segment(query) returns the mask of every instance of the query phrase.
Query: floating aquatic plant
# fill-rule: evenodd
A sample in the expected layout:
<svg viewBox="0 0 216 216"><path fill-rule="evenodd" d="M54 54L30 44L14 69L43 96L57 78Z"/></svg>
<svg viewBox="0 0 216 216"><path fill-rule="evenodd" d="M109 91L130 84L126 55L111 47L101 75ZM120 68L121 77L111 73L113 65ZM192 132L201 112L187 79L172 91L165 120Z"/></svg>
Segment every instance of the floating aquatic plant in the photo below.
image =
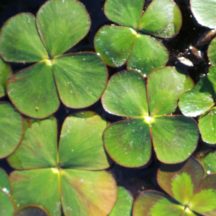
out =
<svg viewBox="0 0 216 216"><path fill-rule="evenodd" d="M209 150L209 151L202 153L204 154L200 153L200 156L199 154L198 158L200 162L203 166L207 174L210 174L215 173L216 175L216 151L214 150Z"/></svg>
<svg viewBox="0 0 216 216"><path fill-rule="evenodd" d="M132 195L124 188L122 187L118 187L118 193L117 200L114 207L109 215L110 216L122 216L120 215L127 216L131 216L132 207L133 201Z"/></svg>
<svg viewBox="0 0 216 216"><path fill-rule="evenodd" d="M0 59L0 98L5 96L6 82L8 78L9 78L11 74L11 70L9 66L6 64Z"/></svg>
<svg viewBox="0 0 216 216"><path fill-rule="evenodd" d="M19 206L34 205L42 206L51 216L60 216L62 206L65 216L76 215L84 215L105 216L109 214L116 201L116 184L111 174L103 170L109 167L108 160L103 149L102 134L106 126L106 122L93 113L87 112L68 117L64 122L59 140L59 145L57 145L57 122L54 117L39 121L29 121L22 143L13 155L9 157L8 161L15 170L11 173L10 178L12 189L12 195Z"/></svg>
<svg viewBox="0 0 216 216"><path fill-rule="evenodd" d="M216 144L216 109L215 105L216 95L216 37L211 43L208 50L208 54L211 65L212 65L209 70L207 77L200 78L200 80L192 90L185 93L180 99L179 106L183 114L187 116L194 117L200 116L199 121L199 127L200 131L203 141L209 144Z"/></svg>
<svg viewBox="0 0 216 216"><path fill-rule="evenodd" d="M157 179L158 183L163 190L168 194L168 196L163 193L155 191L146 191L141 194L140 195L135 202L133 212L133 216L167 216L165 215L179 216L183 215L188 216L196 216L200 215L211 216L215 215L216 211L216 175L210 175L206 176L204 171L201 165L194 159L190 159L181 167L177 169L173 168L169 168L162 166L159 170L157 175Z"/></svg>
<svg viewBox="0 0 216 216"><path fill-rule="evenodd" d="M198 23L204 26L208 27L212 29L215 29L216 27L216 16L215 18L216 10L216 6L215 8L216 1L214 0L204 0L206 1L200 0L190 0L191 6L191 8L192 12Z"/></svg>
<svg viewBox="0 0 216 216"><path fill-rule="evenodd" d="M198 139L198 132L196 124L193 119L179 115L172 114L176 110L178 99L184 92L192 88L193 84L189 77L178 72L172 67L167 67L153 71L146 81L142 76L137 73L129 71L124 71L113 75L102 99L103 106L106 111L117 116L126 117L126 119L110 125L104 132L104 142L107 151L113 160L119 164L128 167L139 167L147 164L151 157L152 147L151 142L158 159L165 163L178 163L183 161L190 157L193 152L196 148Z"/></svg>
<svg viewBox="0 0 216 216"><path fill-rule="evenodd" d="M148 74L153 69L159 67L164 66L168 60L168 52L164 45L158 40L151 36L154 36L164 38L168 38L172 37L178 33L181 27L182 19L180 10L174 1L170 0L153 0L143 12L145 0L137 0L133 1L129 0L106 0L104 11L108 19L120 25L108 25L101 28L96 35L94 43L97 52L106 64L115 67L119 67L127 63L128 69L136 70L144 74Z"/></svg>
<svg viewBox="0 0 216 216"><path fill-rule="evenodd" d="M81 108L89 106L96 102L101 95L106 85L107 73L106 67L103 65L98 56L93 53L89 53L63 54L68 50L79 42L88 33L90 26L90 18L83 4L75 0L50 0L43 5L39 10L35 18L31 13L22 13L13 17L6 22L1 31L0 40L0 53L5 61L20 63L36 63L11 77L8 84L7 89L8 95L12 102L19 111L31 117L38 118L43 118L48 116L55 112L59 106L60 100L67 106L73 108Z"/></svg>
<svg viewBox="0 0 216 216"><path fill-rule="evenodd" d="M0 158L2 158L6 157L10 154L16 149L20 142L22 137L24 128L23 127L23 120L21 116L9 103L5 102L1 102L0 105L0 154Z"/></svg>
<svg viewBox="0 0 216 216"><path fill-rule="evenodd" d="M165 67L169 57L169 51L163 43L170 44L170 39L179 33L182 23L181 11L174 0L105 0L104 11L106 16L113 24L102 26L95 36L94 43L97 54L93 52L70 53L71 49L89 33L91 23L89 15L84 5L76 0L48 0L39 10L35 16L29 13L21 13L9 19L3 26L0 33L0 75L0 98L4 97L0 105L0 159L6 159L3 164L9 164L13 169L8 178L6 172L0 168L0 216L83 216L169 216L216 216L216 156L214 146L204 145L200 155L194 153L198 160L190 158L197 147L199 135L196 121L190 117L199 117L199 127L203 141L209 144L216 144L216 37L208 47L208 56L210 64L208 75L200 78L195 86L191 78L172 67ZM157 173L157 183L164 192L149 190L140 193L134 204L132 194L120 185L126 185L117 175L118 188L114 177L108 171L121 172L122 168L115 165L110 169L110 161L106 154L105 149L114 162L125 167L135 168L147 165L155 152L156 158L163 163ZM102 98L102 105L108 113L122 118L121 121L109 124L94 112L80 112L66 118L60 130L59 119L50 116L57 110L61 102L67 107L77 109L88 107L99 100L106 86L108 73L105 64L114 67L126 66L125 71L115 73L111 78ZM199 24L212 29L203 40L207 41L215 35L216 21L216 0L190 0L190 9ZM185 57L178 53L178 61L193 69L194 64ZM13 74L7 62L20 64L24 69ZM147 178L153 173L151 168L142 170ZM33 118L29 119L23 117L20 113ZM58 114L62 111L71 112L63 107ZM14 106L9 105L7 95ZM179 107L183 114L179 114L178 104L180 98Z"/></svg>
<svg viewBox="0 0 216 216"><path fill-rule="evenodd" d="M25 206L24 208L20 208L15 202L12 196L11 192L10 183L8 177L6 173L3 169L0 168L0 215L9 216L47 216L46 212L42 209L38 207L34 206Z"/></svg>

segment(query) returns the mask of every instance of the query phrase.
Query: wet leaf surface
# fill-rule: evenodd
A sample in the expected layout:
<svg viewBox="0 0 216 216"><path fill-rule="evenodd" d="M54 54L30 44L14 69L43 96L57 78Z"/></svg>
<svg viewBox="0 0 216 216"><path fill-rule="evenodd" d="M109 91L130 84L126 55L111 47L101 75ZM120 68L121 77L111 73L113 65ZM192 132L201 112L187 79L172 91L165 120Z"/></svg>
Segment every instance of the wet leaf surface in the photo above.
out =
<svg viewBox="0 0 216 216"><path fill-rule="evenodd" d="M21 13L11 18L4 26L0 36L0 52L4 60L11 62L22 63L29 63L36 62L36 64L31 66L16 74L10 79L7 92L12 102L20 112L28 116L41 119L47 117L56 112L60 105L59 97L66 106L73 108L83 108L94 104L100 97L103 92L106 85L107 75L106 67L96 55L92 53L60 57L65 52L82 40L90 30L90 18L83 4L74 0L64 0L60 1L50 0L41 7L37 13L36 17L28 13Z"/></svg>
<svg viewBox="0 0 216 216"><path fill-rule="evenodd" d="M7 174L6 173L1 167L0 170L0 214L2 215L13 216L14 208L12 203L10 199L10 185Z"/></svg>
<svg viewBox="0 0 216 216"><path fill-rule="evenodd" d="M174 112L177 106L178 98L185 92L190 89L193 85L190 79L186 76L177 72L174 68L166 67L152 72L146 81L142 76L131 71L121 72L114 75L110 80L107 88L103 97L102 103L106 111L115 115L131 118L127 120L113 124L104 132L104 138L105 146L111 158L119 164L128 167L140 167L147 164L151 156L150 145L151 141L158 159L164 163L179 163L189 158L196 148L198 140L198 132L196 124L192 119L181 116L172 116L172 112ZM147 82L147 87L145 83Z"/></svg>
<svg viewBox="0 0 216 216"><path fill-rule="evenodd" d="M208 0L204 1L200 0L192 0L190 1L191 5L191 9L198 23L202 25L213 29L216 28L216 19L214 15L216 13L215 0Z"/></svg>
<svg viewBox="0 0 216 216"><path fill-rule="evenodd" d="M74 215L85 215L106 216L112 209L116 201L117 191L115 180L111 174L103 170L110 167L103 149L102 137L102 133L107 123L96 114L84 113L66 119L62 130L59 143L59 153L57 147L57 124L55 118L46 119L41 121L36 121L30 122L29 127L26 131L23 141L17 151L8 159L10 163L17 171L13 171L10 176L12 190L12 194L15 200L20 207L35 205L43 206L52 216L61 216L61 205L66 216ZM84 130L92 127L87 138L88 142L82 139ZM88 151L89 148L98 150L96 151ZM72 155L67 154L73 149Z"/></svg>
<svg viewBox="0 0 216 216"><path fill-rule="evenodd" d="M216 156L216 151L213 150L213 151L208 152L208 153L199 159L204 167L205 170L207 174L216 173L216 162L215 164Z"/></svg>
<svg viewBox="0 0 216 216"><path fill-rule="evenodd" d="M0 122L0 132L1 136L0 143L0 158L2 158L6 157L10 154L16 149L19 144L22 137L23 131L23 121L21 116L9 103L5 102L1 103L0 104L0 117L1 115Z"/></svg>
<svg viewBox="0 0 216 216"><path fill-rule="evenodd" d="M143 11L144 0L128 1L124 1L108 0L105 3L105 15L112 21L122 26L105 26L100 29L97 34L94 41L95 48L98 53L106 64L113 67L119 67L123 65L127 62L127 67L144 74L149 74L152 69L159 68L166 65L168 59L168 52L165 46L160 41L155 39L150 36L142 34L141 32L163 38L169 38L174 36L180 31L182 20L181 12L175 2L171 0L153 0L147 8L147 9Z"/></svg>
<svg viewBox="0 0 216 216"><path fill-rule="evenodd" d="M10 66L3 62L4 61L0 59L0 98L5 96L6 92L6 83L7 79L11 76L11 70Z"/></svg>
<svg viewBox="0 0 216 216"><path fill-rule="evenodd" d="M119 187L118 190L118 195L117 200L114 207L109 215L110 216L120 216L118 215L130 216L131 214L133 202L133 199L131 195L125 188L121 187Z"/></svg>
<svg viewBox="0 0 216 216"><path fill-rule="evenodd" d="M201 117L200 116L199 123L199 127L202 138L203 141L209 144L216 144L216 109L215 107L209 111L207 114Z"/></svg>
<svg viewBox="0 0 216 216"><path fill-rule="evenodd" d="M78 1L74 0L64 0L58 1L54 0L50 0L41 7L37 14L36 21L37 26L40 37L46 48L49 54L49 56L54 57L63 53L72 47L85 37L88 32L90 28L91 22L88 13L82 3Z"/></svg>
<svg viewBox="0 0 216 216"><path fill-rule="evenodd" d="M169 198L164 194L154 191L147 191L141 194L136 200L134 205L133 214L135 216L141 216L145 211L145 214L150 216L169 215L181 216L184 215L190 216L203 215L214 215L216 208L215 204L216 196L216 186L214 182L216 177L215 175L205 176L202 166L198 162L193 159L189 159L185 164L178 169L171 169L167 166L163 166L159 169L158 174L158 182L162 189L166 191L171 197ZM207 184L212 183L209 185Z"/></svg>

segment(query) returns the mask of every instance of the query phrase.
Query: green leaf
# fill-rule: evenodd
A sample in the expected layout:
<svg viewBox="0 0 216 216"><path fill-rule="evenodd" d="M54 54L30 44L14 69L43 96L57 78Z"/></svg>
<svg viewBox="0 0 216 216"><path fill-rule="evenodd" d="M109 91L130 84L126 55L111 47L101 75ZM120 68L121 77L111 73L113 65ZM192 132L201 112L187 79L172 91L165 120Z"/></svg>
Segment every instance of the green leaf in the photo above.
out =
<svg viewBox="0 0 216 216"><path fill-rule="evenodd" d="M10 185L7 173L1 168L0 169L0 191L7 194L10 193Z"/></svg>
<svg viewBox="0 0 216 216"><path fill-rule="evenodd" d="M6 87L6 83L11 74L11 68L5 63L0 59L0 98L4 96L5 96L6 92L5 91Z"/></svg>
<svg viewBox="0 0 216 216"><path fill-rule="evenodd" d="M179 107L182 113L186 116L192 117L196 117L203 114L209 110L213 105L214 107L214 101L211 94L207 93L190 91L185 94L180 98Z"/></svg>
<svg viewBox="0 0 216 216"><path fill-rule="evenodd" d="M0 53L4 60L12 62L22 62L20 63L29 62L36 62L49 57L42 43L38 34L35 21L35 17L31 14L27 13L22 13L13 17L6 22L1 31L0 40Z"/></svg>
<svg viewBox="0 0 216 216"><path fill-rule="evenodd" d="M183 95L180 97L179 106L180 109L182 113L186 116L192 117L196 117L203 114L213 107L214 106L214 102L212 94L212 88L211 84L208 79L204 78L205 79L201 79L198 83L192 90L187 92Z"/></svg>
<svg viewBox="0 0 216 216"><path fill-rule="evenodd" d="M93 171L93 169L103 169L108 167L108 162L106 159L104 150L102 148L102 131L107 124L97 116L88 112L83 114L77 114L76 117L69 117L66 121L69 125L63 125L62 134L60 138L60 147L57 144L57 126L55 118L46 119L41 121L28 121L29 126L26 131L23 141L18 149L9 159L10 164L21 171L14 171L10 176L10 180L12 187L11 191L17 205L21 208L28 206L41 206L46 209L49 215L56 216L61 216L61 207L63 207L65 216L80 215L86 216L90 215L101 216L107 216L115 204L117 194L115 181L110 173L103 171ZM63 164L61 160L66 152L71 150L71 143L73 139L82 151L76 153L80 158L80 163L76 167L71 164ZM80 139L76 139L75 134L81 130L88 130L90 127L93 144L101 149L88 149L87 145ZM67 148L62 147L60 158L58 150L63 144L62 140L72 128L74 124L76 126L73 135L68 137L67 142ZM92 157L102 150L104 155L97 157L103 161L92 160ZM86 137L89 142L91 137ZM99 136L97 130L101 130ZM81 169L92 169L87 171ZM74 158L78 158L75 154ZM82 157L85 157L82 162ZM76 169L71 169L75 167Z"/></svg>
<svg viewBox="0 0 216 216"><path fill-rule="evenodd" d="M26 169L43 168L56 166L57 162L57 123L55 118L51 118L41 121L31 121L27 122L28 129L27 127L24 137L21 144L15 152L15 153L8 158L8 160L11 166L16 169Z"/></svg>
<svg viewBox="0 0 216 216"><path fill-rule="evenodd" d="M10 198L10 185L8 177L5 171L1 168L0 169L0 215L5 216L13 216L14 208Z"/></svg>
<svg viewBox="0 0 216 216"><path fill-rule="evenodd" d="M68 170L63 171L62 176L62 202L63 210L66 216L71 216L78 215L87 216L91 215L98 216L107 216L112 209L116 200L117 193L116 188L115 182L111 174L101 171L100 172L86 171L68 169Z"/></svg>
<svg viewBox="0 0 216 216"><path fill-rule="evenodd" d="M216 190L210 189L206 189L208 190L203 190L200 192L196 194L195 194L190 203L190 208L197 212L201 214L208 215L209 212L214 211L216 212L216 204L215 206L216 200ZM205 214L206 213L208 214Z"/></svg>
<svg viewBox="0 0 216 216"><path fill-rule="evenodd" d="M206 1L200 0L191 0L191 8L192 12L198 23L204 26L214 29L216 28L216 16L215 18L216 10L216 4L215 0L204 0Z"/></svg>
<svg viewBox="0 0 216 216"><path fill-rule="evenodd" d="M0 215L5 216L11 216L15 215L13 214L14 210L13 206L10 200L9 196L1 191L0 192Z"/></svg>
<svg viewBox="0 0 216 216"><path fill-rule="evenodd" d="M179 8L176 3L172 0L153 0L144 13L142 17L139 25L139 29L149 33L153 35L158 36L164 38L169 38L174 36L179 33L182 23L182 17L181 12Z"/></svg>
<svg viewBox="0 0 216 216"><path fill-rule="evenodd" d="M37 25L39 33L51 57L58 55L63 53L78 43L81 39L85 37L88 32L90 28L90 18L84 6L81 2L74 0L50 0L41 7L37 14Z"/></svg>
<svg viewBox="0 0 216 216"><path fill-rule="evenodd" d="M182 165L178 167L174 166L161 165L160 168L157 173L157 181L161 188L168 194L172 197L174 196L172 189L172 183L173 179L182 174L182 173L186 173L187 174L191 177L192 183L194 187L194 191L200 186L201 182L202 181L205 174L205 173L202 166L201 165L198 161L192 158L191 158Z"/></svg>
<svg viewBox="0 0 216 216"><path fill-rule="evenodd" d="M147 35L145 35L137 34L137 35L128 60L127 67L130 69L132 69L144 74L149 74L153 69L158 68L165 65L167 63L169 56L168 51L162 43L154 38Z"/></svg>
<svg viewBox="0 0 216 216"><path fill-rule="evenodd" d="M118 73L111 78L109 82L108 86L102 99L102 103L105 110L110 113L121 116L138 117L142 117L146 115L148 115L148 107L147 102L145 82L141 75L138 74L133 72L128 71L124 71L120 73Z"/></svg>
<svg viewBox="0 0 216 216"><path fill-rule="evenodd" d="M55 169L44 169L38 169L23 171L14 171L10 176L10 180L12 187L12 195L18 205L21 207L32 205L42 206L47 210L50 215L55 216L61 216L60 206L61 208L59 189L60 191L59 180L59 176L55 173Z"/></svg>
<svg viewBox="0 0 216 216"><path fill-rule="evenodd" d="M115 182L112 176L106 172L85 171L69 169L65 170L56 168L49 169L39 169L23 171L16 171L11 174L10 179L12 186L13 196L20 207L29 205L33 205L43 206L51 216L61 216L61 202L65 216L80 215L86 216L90 215L101 216L106 216L111 210L114 205L116 198L116 187ZM24 190L27 193L23 193ZM43 196L45 192L46 196Z"/></svg>
<svg viewBox="0 0 216 216"><path fill-rule="evenodd" d="M201 117L200 116L199 123L199 127L202 138L203 141L209 144L216 144L216 107L214 107L210 112L205 115Z"/></svg>
<svg viewBox="0 0 216 216"><path fill-rule="evenodd" d="M201 157L201 162L203 165L207 173L207 174L216 173L216 162L215 164L216 158L216 151L211 151L213 152L210 152L202 158Z"/></svg>
<svg viewBox="0 0 216 216"><path fill-rule="evenodd" d="M210 81L214 89L214 95L216 95L216 66L211 67L209 69L208 78Z"/></svg>
<svg viewBox="0 0 216 216"><path fill-rule="evenodd" d="M106 0L105 7L105 14L107 17L109 19L114 22L124 26L129 26L135 28L135 29L138 28L139 23L142 13L144 5L145 0L132 0L134 1L128 0Z"/></svg>
<svg viewBox="0 0 216 216"><path fill-rule="evenodd" d="M133 216L144 216L142 215L148 216L152 216L151 211L152 208L157 202L158 201L164 198L164 194L160 193L161 192L151 190L147 190L139 195L137 199L135 200L133 208Z"/></svg>
<svg viewBox="0 0 216 216"><path fill-rule="evenodd" d="M8 89L7 89L9 97L17 109L22 113L31 117L38 118L43 118L49 116L57 110L59 106L59 101L56 88L55 83L52 72L50 66L42 63L39 63L20 72L14 75L9 81Z"/></svg>
<svg viewBox="0 0 216 216"><path fill-rule="evenodd" d="M179 163L184 161L189 158L196 148L198 143L199 133L195 121L189 118L182 116L165 116L156 118L152 125L152 131L153 145L158 159L164 163L170 164Z"/></svg>
<svg viewBox="0 0 216 216"><path fill-rule="evenodd" d="M177 176L172 179L172 189L173 197L178 201L184 205L187 205L190 201L192 197L194 194L194 186L190 175L184 172L180 173L182 174L176 175Z"/></svg>
<svg viewBox="0 0 216 216"><path fill-rule="evenodd" d="M184 211L184 207L173 203L169 200L166 198L162 198L152 207L151 212L151 216L165 216L169 215L176 216L182 216L182 215L186 216L186 215ZM187 214L190 215L192 214ZM194 213L193 215L195 216Z"/></svg>
<svg viewBox="0 0 216 216"><path fill-rule="evenodd" d="M0 132L1 136L0 143L0 158L2 158L6 157L14 151L17 147L22 137L23 131L22 118L20 114L16 112L12 106L7 103L1 103L0 106L0 117L1 115L0 122Z"/></svg>
<svg viewBox="0 0 216 216"><path fill-rule="evenodd" d="M104 141L106 149L108 153L115 162L126 167L140 167L148 163L150 159L151 155L151 146L150 133L148 125L143 120L136 119L138 120L127 120L118 122L112 125L105 130L104 135Z"/></svg>
<svg viewBox="0 0 216 216"><path fill-rule="evenodd" d="M159 67L164 66L168 60L168 52L164 45L157 40L149 36L145 35L141 35L131 28L119 26L105 26L100 29L95 38L94 44L97 52L105 63L113 67L119 67L123 65L128 61L128 68L136 70L141 73L147 74L153 69Z"/></svg>
<svg viewBox="0 0 216 216"><path fill-rule="evenodd" d="M122 215L127 216L131 216L132 205L133 203L133 199L131 195L127 190L122 187L119 187L118 190L118 195L117 200L114 207L109 215L110 216L117 216Z"/></svg>
<svg viewBox="0 0 216 216"><path fill-rule="evenodd" d="M74 108L81 108L89 106L95 103L99 99L103 92L105 88L107 80L107 70L105 66L101 61L95 54L89 53L83 53L69 56L65 56L61 58L54 60L54 74L59 94L61 100L66 106Z"/></svg>
<svg viewBox="0 0 216 216"><path fill-rule="evenodd" d="M208 48L208 57L210 61L210 62L212 65L216 65L216 38L214 38L211 42Z"/></svg>
<svg viewBox="0 0 216 216"><path fill-rule="evenodd" d="M104 129L106 128L107 123L94 113L83 113L82 116L73 116L66 118L63 125L61 133L59 150L61 165L63 167L70 167L89 170L94 170L105 169L109 167L109 163L104 150L102 137ZM83 135L83 131L85 131L85 135ZM87 114L91 116L86 117Z"/></svg>
<svg viewBox="0 0 216 216"><path fill-rule="evenodd" d="M156 70L149 75L148 79L148 83L147 87L148 91L149 106L150 112L152 116L156 115L160 115L169 114L175 111L176 109L178 100L181 95L185 92L189 90L193 87L193 83L191 79L189 77L178 72L176 70L174 67L167 67L160 69Z"/></svg>
<svg viewBox="0 0 216 216"><path fill-rule="evenodd" d="M38 207L32 206L30 207L26 207L21 209L16 212L14 216L48 216L48 215L45 210L40 207L40 208Z"/></svg>
<svg viewBox="0 0 216 216"><path fill-rule="evenodd" d="M119 67L125 64L129 56L136 38L137 34L133 29L121 26L117 26L111 25L113 26L103 26L97 33L94 40L94 45L97 52L105 63L110 66L115 67Z"/></svg>

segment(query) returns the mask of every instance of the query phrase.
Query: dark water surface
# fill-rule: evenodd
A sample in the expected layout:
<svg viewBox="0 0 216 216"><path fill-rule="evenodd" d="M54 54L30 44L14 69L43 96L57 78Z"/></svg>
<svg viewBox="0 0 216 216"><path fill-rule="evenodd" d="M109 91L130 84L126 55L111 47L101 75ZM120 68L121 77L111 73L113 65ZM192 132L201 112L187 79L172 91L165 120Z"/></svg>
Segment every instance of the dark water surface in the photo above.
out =
<svg viewBox="0 0 216 216"><path fill-rule="evenodd" d="M199 79L199 77L207 72L208 68L208 62L205 51L208 45L200 46L199 47L204 57L200 59L195 57L188 49L190 45L196 46L198 41L205 33L209 31L208 29L198 25L192 16L189 6L189 0L176 0L183 13L183 26L179 35L172 39L163 41L170 51L170 60L168 65L174 65L183 72L189 74L195 82ZM135 196L140 190L152 188L158 189L155 179L155 174L159 164L154 155L153 154L152 161L148 167L139 169L129 169L120 167L114 163L110 169L115 176L119 185L125 185ZM93 43L93 39L98 29L105 24L109 24L110 22L104 15L102 10L104 2L104 0L81 0L86 6L92 20L92 26L90 31L86 38L68 52L85 51L94 51ZM47 1L43 0L0 0L0 25L2 26L7 19L16 14L22 12L27 12L36 13L40 6ZM104 111L100 102L99 102L94 105L84 110L90 110L94 111L110 122L114 122L120 119L120 118L110 115ZM70 114L78 111L76 110L68 109L62 106L56 114L55 114L58 119L60 128L65 117ZM177 61L177 56L183 56L188 58L193 62L195 66L191 68L183 65ZM12 67L14 71L20 70L28 65L17 64L13 64ZM5 160L0 160L0 164L10 173L11 169ZM123 68L114 69L110 68L109 69L110 76ZM151 1L147 0L147 4ZM6 97L4 100L8 100Z"/></svg>

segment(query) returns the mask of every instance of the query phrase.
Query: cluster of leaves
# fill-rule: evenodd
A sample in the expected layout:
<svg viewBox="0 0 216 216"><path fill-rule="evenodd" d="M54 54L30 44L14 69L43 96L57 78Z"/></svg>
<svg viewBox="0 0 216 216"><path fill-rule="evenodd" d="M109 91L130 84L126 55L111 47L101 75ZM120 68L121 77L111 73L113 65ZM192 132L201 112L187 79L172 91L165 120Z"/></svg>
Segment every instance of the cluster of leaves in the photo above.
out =
<svg viewBox="0 0 216 216"><path fill-rule="evenodd" d="M209 144L216 144L216 109L215 105L216 95L216 38L212 40L212 41L208 49L208 55L210 62L211 66L208 73L207 77L202 77L193 89L185 94L180 98L179 106L182 112L186 116L195 117L200 116L199 121L199 127L202 137L203 141Z"/></svg>
<svg viewBox="0 0 216 216"><path fill-rule="evenodd" d="M160 41L156 40L153 36L161 38L168 38L173 36L178 33L181 27L182 19L180 10L173 0L162 0L164 1L154 0L144 12L143 9L145 1L141 0L134 1L128 0L108 0L105 4L105 13L107 18L121 26L112 25L110 26L105 26L99 30L95 38L95 48L105 63L111 66L119 67L126 63L128 69L132 69L142 73L147 74L155 68L163 66L168 62L168 51Z"/></svg>
<svg viewBox="0 0 216 216"><path fill-rule="evenodd" d="M86 10L82 4L74 0L66 0L64 1L49 1L42 6L38 12L36 18L32 15L28 13L18 14L7 21L1 31L0 44L0 53L4 60L8 62L25 63L36 63L31 66L13 75L10 79L7 86L7 93L14 106L22 113L31 117L38 118L43 118L47 117L56 111L60 104L60 100L67 106L71 108L81 108L89 106L96 102L104 90L107 78L107 72L106 68L97 55L93 53L63 54L76 44L88 33L90 26L90 19Z"/></svg>
<svg viewBox="0 0 216 216"><path fill-rule="evenodd" d="M155 191L147 191L140 195L136 200L134 205L133 214L135 216L149 215L154 216L164 216L168 215L179 216L183 215L188 216L192 216L203 215L212 216L216 214L216 208L215 204L216 200L216 175L206 175L201 165L194 159L191 159L181 167L174 170L170 167L168 170L167 167L161 166L157 174L157 181L160 186L167 194Z"/></svg>
<svg viewBox="0 0 216 216"><path fill-rule="evenodd" d="M133 216L200 215L212 216L216 214L216 152L211 150L197 156L199 162L191 157L198 145L200 131L203 141L214 147L216 143L216 39L212 40L208 50L208 56L211 64L208 75L195 84L187 74L182 73L174 67L168 66L169 52L161 40L174 37L181 30L182 16L179 7L173 0L153 0L149 3L144 0L106 0L104 10L106 17L115 24L103 26L94 37L95 52L66 53L86 36L90 29L90 18L83 4L76 0L49 0L39 10L36 16L28 13L19 14L9 19L2 28L0 36L0 53L3 60L0 60L0 97L8 96L13 106L7 101L0 102L0 159L5 158L14 170L9 176L0 168L0 215L15 216L60 216L62 211L65 216L79 215L84 216L130 216L133 202L132 196L124 187L118 187L114 178L108 170L112 160L124 167L137 168L148 164L152 157L153 148L157 158L163 164L158 171L157 182L166 194L156 191L145 191L136 198L133 209ZM97 114L89 111L79 112L66 118L59 133L58 120L53 116L61 102L67 107L76 109L85 108L100 100L105 111L123 119L110 125ZM192 11L199 24L216 29L215 10L216 0L191 0ZM4 62L32 64L23 70L12 74L11 67ZM113 75L107 84L108 74L106 65L117 68L126 64L126 69ZM198 127L194 117L200 116ZM206 9L211 10L211 15L206 15ZM183 116L177 111L178 104ZM186 162L178 166L171 165Z"/></svg>

